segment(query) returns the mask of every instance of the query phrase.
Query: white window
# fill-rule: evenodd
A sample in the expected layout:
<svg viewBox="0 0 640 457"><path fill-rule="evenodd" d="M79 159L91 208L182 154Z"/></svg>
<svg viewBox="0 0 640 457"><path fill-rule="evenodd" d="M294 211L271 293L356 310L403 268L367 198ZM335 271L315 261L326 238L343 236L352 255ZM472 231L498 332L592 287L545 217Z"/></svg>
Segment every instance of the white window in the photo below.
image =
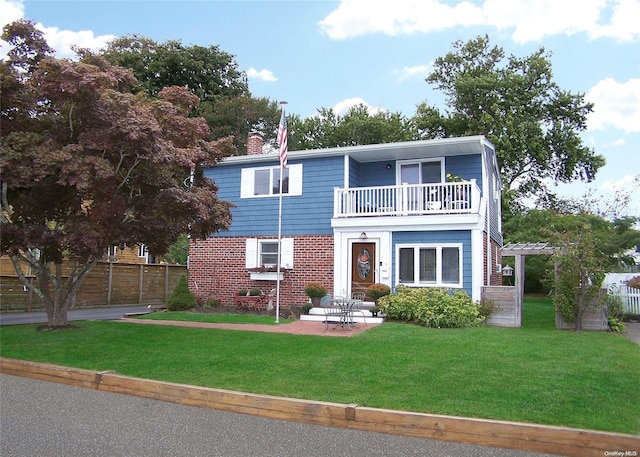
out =
<svg viewBox="0 0 640 457"><path fill-rule="evenodd" d="M399 184L405 183L410 184L417 184L440 183L444 181L444 164L441 158L440 159L433 160L418 162L400 162L398 170L398 180Z"/></svg>
<svg viewBox="0 0 640 457"><path fill-rule="evenodd" d="M111 259L109 260L115 260L117 256L118 247L114 245L115 246L109 246L108 250L107 251L107 257Z"/></svg>
<svg viewBox="0 0 640 457"><path fill-rule="evenodd" d="M421 244L419 245L397 245L396 250L397 268L397 283L409 286L423 286L462 287L462 244L440 245Z"/></svg>
<svg viewBox="0 0 640 457"><path fill-rule="evenodd" d="M280 176L282 169L278 166L273 167L246 168L241 170L241 198L247 198L271 196L275 196L279 195L280 189ZM292 164L283 170L282 189L283 195L302 195L302 164Z"/></svg>
<svg viewBox="0 0 640 457"><path fill-rule="evenodd" d="M138 257L143 258L147 258L148 253L148 249L146 245L142 244L139 244L138 247Z"/></svg>
<svg viewBox="0 0 640 457"><path fill-rule="evenodd" d="M268 267L277 266L278 250L278 243L277 239L262 239L250 238L246 240L246 250L245 257L246 268L255 268L263 266ZM289 269L293 268L293 256L294 238L281 238L281 261L280 268Z"/></svg>

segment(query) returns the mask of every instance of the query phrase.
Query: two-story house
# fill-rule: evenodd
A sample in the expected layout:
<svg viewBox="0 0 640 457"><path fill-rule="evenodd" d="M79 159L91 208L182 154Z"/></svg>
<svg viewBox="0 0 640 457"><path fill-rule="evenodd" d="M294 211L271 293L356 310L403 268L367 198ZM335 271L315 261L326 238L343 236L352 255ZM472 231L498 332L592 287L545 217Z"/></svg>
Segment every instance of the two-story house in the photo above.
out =
<svg viewBox="0 0 640 457"><path fill-rule="evenodd" d="M279 190L282 177L281 258L281 304L301 304L308 301L303 288L310 281L320 282L334 295L347 296L374 283L385 283L393 288L400 284L412 287L438 286L464 290L476 301L480 300L483 286L501 284L501 191L499 171L493 145L482 136L393 143L289 152L289 164L282 174L276 152L262 154L262 139L254 134L249 140L248 155L227 158L204 173L219 186L218 198L235 203L230 231L214 234L206 240L193 240L190 248L189 277L192 290L202 299L214 294L227 304L239 288L258 287L268 291L276 286L274 267L278 259Z"/></svg>

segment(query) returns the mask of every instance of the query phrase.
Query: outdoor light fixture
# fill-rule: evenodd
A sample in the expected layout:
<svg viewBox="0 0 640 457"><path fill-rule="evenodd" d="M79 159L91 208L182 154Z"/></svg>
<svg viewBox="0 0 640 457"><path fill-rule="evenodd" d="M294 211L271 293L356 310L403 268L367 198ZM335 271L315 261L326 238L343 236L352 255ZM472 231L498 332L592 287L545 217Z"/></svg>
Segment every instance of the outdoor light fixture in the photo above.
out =
<svg viewBox="0 0 640 457"><path fill-rule="evenodd" d="M364 232L362 232L359 237L361 239L365 239L367 238L367 234Z"/></svg>
<svg viewBox="0 0 640 457"><path fill-rule="evenodd" d="M386 166L387 169L391 169L392 168L392 164L391 163L387 163Z"/></svg>

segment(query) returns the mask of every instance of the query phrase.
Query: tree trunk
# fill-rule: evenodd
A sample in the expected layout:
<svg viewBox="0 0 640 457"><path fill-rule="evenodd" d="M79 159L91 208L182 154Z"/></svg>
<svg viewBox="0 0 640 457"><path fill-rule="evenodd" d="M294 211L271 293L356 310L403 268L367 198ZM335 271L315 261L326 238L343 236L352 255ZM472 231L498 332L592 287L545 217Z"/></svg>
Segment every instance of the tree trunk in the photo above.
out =
<svg viewBox="0 0 640 457"><path fill-rule="evenodd" d="M42 301L46 310L48 321L47 328L62 328L67 326L67 318L68 310L74 302L79 289L87 275L96 264L97 260L92 260L82 264L69 262L70 269L66 278L62 273L62 263L53 264L43 261L32 255L12 256L14 267L22 283L36 294ZM36 277L36 281L29 281L21 270L20 260L25 261L32 269Z"/></svg>

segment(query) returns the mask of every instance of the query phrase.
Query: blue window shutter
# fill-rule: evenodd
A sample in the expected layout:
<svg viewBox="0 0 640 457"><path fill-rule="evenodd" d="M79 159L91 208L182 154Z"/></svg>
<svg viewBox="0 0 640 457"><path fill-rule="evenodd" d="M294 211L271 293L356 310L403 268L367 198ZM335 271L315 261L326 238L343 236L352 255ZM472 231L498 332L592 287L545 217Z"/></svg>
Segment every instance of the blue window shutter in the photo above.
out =
<svg viewBox="0 0 640 457"><path fill-rule="evenodd" d="M258 259L258 241L255 237L246 239L246 243L245 262L246 268L255 268L259 266L257 263Z"/></svg>

